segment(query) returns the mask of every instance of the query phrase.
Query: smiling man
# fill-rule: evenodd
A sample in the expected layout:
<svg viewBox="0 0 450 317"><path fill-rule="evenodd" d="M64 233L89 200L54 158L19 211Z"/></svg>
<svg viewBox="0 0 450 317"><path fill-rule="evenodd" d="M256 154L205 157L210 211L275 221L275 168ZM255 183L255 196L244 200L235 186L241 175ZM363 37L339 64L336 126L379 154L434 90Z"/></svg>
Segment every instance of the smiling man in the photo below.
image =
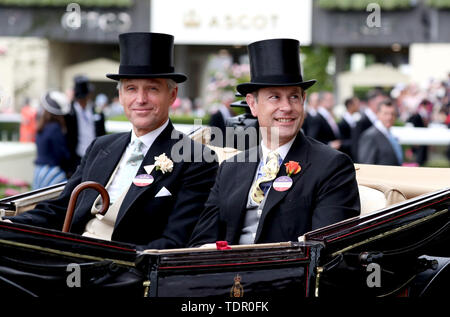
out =
<svg viewBox="0 0 450 317"><path fill-rule="evenodd" d="M100 215L101 199L96 191L85 191L79 197L75 210L70 232L78 233L91 238L121 241L136 244L139 250L148 248L155 249L177 248L186 246L193 228L203 208L216 174L217 162L208 163L200 157L203 151L192 151L194 147L201 146L180 133L174 133L174 128L169 118L169 108L176 99L178 90L177 84L186 81L185 75L174 72L173 61L173 36L167 34L151 33L126 33L119 36L121 62L118 74L107 74L108 78L119 81L118 86L119 99L133 128L131 132L108 135L96 139L90 144L75 173L70 179L58 199L41 203L33 210L9 219L14 222L30 224L61 230L72 190L79 184L86 181L95 181L105 186L109 194L111 203L108 210L104 216ZM172 147L180 141L190 155L179 155L185 160L178 160L171 157Z"/></svg>
<svg viewBox="0 0 450 317"><path fill-rule="evenodd" d="M306 95L305 90L314 84L316 80L304 81L301 74L299 55L299 41L292 39L272 39L252 43L248 46L251 71L251 82L238 85L236 90L244 95L253 115L257 117L261 131L262 141L260 145L236 156L221 164L216 180L199 221L194 230L190 245L197 246L225 239L230 244L245 244L295 241L306 232L358 215L360 211L360 204L354 167L348 156L304 135L300 130L304 120L304 103Z"/></svg>

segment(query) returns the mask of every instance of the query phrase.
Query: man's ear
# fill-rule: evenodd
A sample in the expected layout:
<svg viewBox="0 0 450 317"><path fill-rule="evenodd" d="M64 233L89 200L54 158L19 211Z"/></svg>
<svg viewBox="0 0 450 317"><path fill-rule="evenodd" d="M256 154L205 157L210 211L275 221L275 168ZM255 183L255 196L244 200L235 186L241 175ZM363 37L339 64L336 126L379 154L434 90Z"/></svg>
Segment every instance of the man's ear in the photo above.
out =
<svg viewBox="0 0 450 317"><path fill-rule="evenodd" d="M171 100L170 104L172 105L175 101L177 97L178 90L178 86L176 86L172 89L171 93L171 97L170 95Z"/></svg>
<svg viewBox="0 0 450 317"><path fill-rule="evenodd" d="M246 101L250 108L251 112L254 117L257 117L257 113L256 104L257 102L255 96L252 94L248 93L246 96Z"/></svg>

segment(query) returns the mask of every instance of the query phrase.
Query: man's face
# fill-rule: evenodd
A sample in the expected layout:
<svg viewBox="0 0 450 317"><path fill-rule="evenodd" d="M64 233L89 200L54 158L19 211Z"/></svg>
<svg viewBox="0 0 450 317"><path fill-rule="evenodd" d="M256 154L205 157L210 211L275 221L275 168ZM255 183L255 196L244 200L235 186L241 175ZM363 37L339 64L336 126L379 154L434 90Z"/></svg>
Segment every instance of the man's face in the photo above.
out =
<svg viewBox="0 0 450 317"><path fill-rule="evenodd" d="M168 119L169 108L175 100L177 95L177 86L173 89L169 90L166 79L156 78L154 79L121 79L122 85L119 91L119 100L124 109L125 114L131 123L137 136L141 136L158 128Z"/></svg>
<svg viewBox="0 0 450 317"><path fill-rule="evenodd" d="M268 133L265 140L265 144L270 148L272 143L278 142L278 146L285 144L295 137L303 124L304 116L304 107L305 93L300 87L294 86L286 87L269 87L259 89L257 99L251 94L247 94L247 103L249 104L252 114L257 117L260 127L267 129ZM278 137L275 140L272 132L278 131ZM274 143L272 148L277 147ZM276 129L271 130L272 127ZM263 131L263 138L265 137Z"/></svg>
<svg viewBox="0 0 450 317"><path fill-rule="evenodd" d="M355 96L352 100L351 106L349 107L348 111L351 113L358 112L360 109L360 100L356 97Z"/></svg>
<svg viewBox="0 0 450 317"><path fill-rule="evenodd" d="M331 111L334 105L334 95L331 93L325 93L321 102L321 106L328 110L329 111Z"/></svg>
<svg viewBox="0 0 450 317"><path fill-rule="evenodd" d="M396 111L395 107L391 106L381 105L381 106L377 114L378 119L379 119L386 128L389 129L394 125L396 118Z"/></svg>

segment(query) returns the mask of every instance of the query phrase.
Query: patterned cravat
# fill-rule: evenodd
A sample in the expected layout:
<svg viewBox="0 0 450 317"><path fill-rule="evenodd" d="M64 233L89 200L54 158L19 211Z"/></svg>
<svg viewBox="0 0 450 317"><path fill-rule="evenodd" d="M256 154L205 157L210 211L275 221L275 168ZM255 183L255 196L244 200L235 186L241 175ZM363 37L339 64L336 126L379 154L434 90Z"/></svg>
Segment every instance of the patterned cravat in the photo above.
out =
<svg viewBox="0 0 450 317"><path fill-rule="evenodd" d="M131 144L132 152L126 164L129 165L135 166L141 163L144 157L142 151L143 145L144 145L142 141L138 139L135 139Z"/></svg>
<svg viewBox="0 0 450 317"><path fill-rule="evenodd" d="M270 186L265 186L263 190L261 184L272 181L276 176L279 170L279 165L280 155L276 152L270 152L267 157L265 165L260 169L263 173L262 176L257 179L252 186L251 191L250 190L252 200L257 203L260 204L263 199L265 194Z"/></svg>
<svg viewBox="0 0 450 317"><path fill-rule="evenodd" d="M132 150L131 154L123 168L124 170L122 174L120 174L124 176L120 180L120 188L128 188L130 184L135 176L143 160L144 156L142 152L142 149L144 145L142 141L136 138L130 145ZM112 205L115 201L115 200L122 194L118 191L117 195L111 195L110 200Z"/></svg>

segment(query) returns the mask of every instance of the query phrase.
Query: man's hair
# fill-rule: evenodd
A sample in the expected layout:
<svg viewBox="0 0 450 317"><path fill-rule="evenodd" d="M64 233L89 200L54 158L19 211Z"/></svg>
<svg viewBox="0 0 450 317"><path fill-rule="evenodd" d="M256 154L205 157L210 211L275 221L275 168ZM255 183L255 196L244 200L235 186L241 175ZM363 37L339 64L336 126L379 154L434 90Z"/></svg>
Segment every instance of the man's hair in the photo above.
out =
<svg viewBox="0 0 450 317"><path fill-rule="evenodd" d="M169 91L173 90L176 86L177 88L177 83L173 80L169 78L164 78L166 81ZM117 85L116 87L118 91L121 89L122 85L122 80L119 80Z"/></svg>
<svg viewBox="0 0 450 317"><path fill-rule="evenodd" d="M350 105L354 103L354 97L350 97L352 98L347 98L344 102L346 108L348 109L350 106Z"/></svg>
<svg viewBox="0 0 450 317"><path fill-rule="evenodd" d="M371 90L367 93L367 100L370 100L375 98L379 96L386 96L386 94L380 88L376 88Z"/></svg>
<svg viewBox="0 0 450 317"><path fill-rule="evenodd" d="M382 106L393 107L396 109L395 105L393 103L390 99L386 99L377 104L377 112L379 112L380 111Z"/></svg>
<svg viewBox="0 0 450 317"><path fill-rule="evenodd" d="M322 103L326 95L330 94L334 96L332 92L330 91L321 91L319 92L318 103L320 104Z"/></svg>

